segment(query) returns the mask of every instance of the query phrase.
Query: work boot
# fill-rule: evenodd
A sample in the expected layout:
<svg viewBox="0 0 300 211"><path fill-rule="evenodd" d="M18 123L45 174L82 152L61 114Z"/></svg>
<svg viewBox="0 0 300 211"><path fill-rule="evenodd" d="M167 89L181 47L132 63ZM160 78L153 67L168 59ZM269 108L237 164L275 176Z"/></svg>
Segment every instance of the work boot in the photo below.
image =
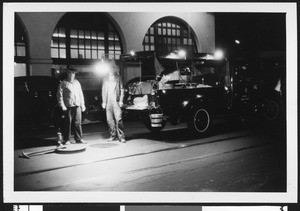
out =
<svg viewBox="0 0 300 211"><path fill-rule="evenodd" d="M70 145L71 143L71 142L67 140L66 142L65 140L60 144L65 145Z"/></svg>
<svg viewBox="0 0 300 211"><path fill-rule="evenodd" d="M126 143L126 142L125 138L121 138L120 141L122 143Z"/></svg>
<svg viewBox="0 0 300 211"><path fill-rule="evenodd" d="M77 140L76 143L84 144L88 144L86 143L88 142L82 139L81 140Z"/></svg>
<svg viewBox="0 0 300 211"><path fill-rule="evenodd" d="M117 139L113 137L109 137L111 138L107 139L107 142L110 142L117 141Z"/></svg>

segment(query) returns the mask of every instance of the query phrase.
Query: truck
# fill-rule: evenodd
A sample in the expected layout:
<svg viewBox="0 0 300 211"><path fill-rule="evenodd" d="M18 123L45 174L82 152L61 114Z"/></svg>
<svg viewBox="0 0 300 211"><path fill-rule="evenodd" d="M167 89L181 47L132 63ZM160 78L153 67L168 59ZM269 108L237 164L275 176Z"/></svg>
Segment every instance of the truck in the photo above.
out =
<svg viewBox="0 0 300 211"><path fill-rule="evenodd" d="M141 64L146 60L153 60L153 69L152 76L141 76L131 80L126 84L125 111L130 114L135 113L140 113L143 118L145 126L152 132L159 132L164 128L167 122L174 125L185 122L192 135L203 135L208 133L215 118L222 116L238 116L243 119L252 114L264 117L269 120L274 120L279 116L280 100L276 91L267 98L262 98L258 86L248 74L247 66L241 65L230 65L226 58L218 58L211 54L199 53L190 58L174 56L168 56L161 58L157 58L154 53L151 55L143 53L122 57L123 63L137 61ZM145 63L149 66L149 61Z"/></svg>

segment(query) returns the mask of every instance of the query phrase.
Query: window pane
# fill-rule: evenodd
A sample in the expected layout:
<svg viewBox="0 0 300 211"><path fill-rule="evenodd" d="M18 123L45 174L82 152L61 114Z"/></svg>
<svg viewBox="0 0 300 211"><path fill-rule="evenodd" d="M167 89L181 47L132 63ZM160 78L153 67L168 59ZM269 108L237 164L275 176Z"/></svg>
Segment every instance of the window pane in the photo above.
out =
<svg viewBox="0 0 300 211"><path fill-rule="evenodd" d="M92 40L92 49L97 49L97 40Z"/></svg>
<svg viewBox="0 0 300 211"><path fill-rule="evenodd" d="M64 49L60 49L60 58L66 58L66 50Z"/></svg>
<svg viewBox="0 0 300 211"><path fill-rule="evenodd" d="M158 35L162 35L160 34L162 33L161 28L158 28Z"/></svg>
<svg viewBox="0 0 300 211"><path fill-rule="evenodd" d="M192 45L192 39L190 37L189 41L189 45Z"/></svg>
<svg viewBox="0 0 300 211"><path fill-rule="evenodd" d="M147 36L146 35L144 40L146 44L147 43L149 42L149 37Z"/></svg>
<svg viewBox="0 0 300 211"><path fill-rule="evenodd" d="M92 59L97 59L97 51L96 50L92 50Z"/></svg>
<svg viewBox="0 0 300 211"><path fill-rule="evenodd" d="M163 35L166 35L166 29L164 27L163 31Z"/></svg>
<svg viewBox="0 0 300 211"><path fill-rule="evenodd" d="M114 42L109 42L109 50L113 50L114 48Z"/></svg>
<svg viewBox="0 0 300 211"><path fill-rule="evenodd" d="M183 40L183 44L186 45L187 45L187 39L185 37Z"/></svg>
<svg viewBox="0 0 300 211"><path fill-rule="evenodd" d="M65 48L66 47L65 38L60 38L59 46L63 48Z"/></svg>
<svg viewBox="0 0 300 211"><path fill-rule="evenodd" d="M113 32L109 32L108 39L110 40L114 40L114 33Z"/></svg>
<svg viewBox="0 0 300 211"><path fill-rule="evenodd" d="M79 43L79 48L84 48L84 40L81 40L80 38Z"/></svg>
<svg viewBox="0 0 300 211"><path fill-rule="evenodd" d="M154 51L155 50L154 45L151 45L150 48L151 51Z"/></svg>
<svg viewBox="0 0 300 211"><path fill-rule="evenodd" d="M70 37L73 38L77 38L78 36L77 30L70 30Z"/></svg>
<svg viewBox="0 0 300 211"><path fill-rule="evenodd" d="M183 32L182 30L183 36L188 37L188 33L187 30L183 30Z"/></svg>
<svg viewBox="0 0 300 211"><path fill-rule="evenodd" d="M168 29L168 30L167 34L170 35L171 35L171 29Z"/></svg>
<svg viewBox="0 0 300 211"><path fill-rule="evenodd" d="M85 48L90 49L91 48L91 44L90 40L85 40Z"/></svg>
<svg viewBox="0 0 300 211"><path fill-rule="evenodd" d="M51 47L58 47L58 38L53 37L51 44Z"/></svg>
<svg viewBox="0 0 300 211"><path fill-rule="evenodd" d="M76 49L71 49L71 58L73 58L77 59L78 57L78 50Z"/></svg>
<svg viewBox="0 0 300 211"><path fill-rule="evenodd" d="M98 39L103 40L104 40L104 32L98 32Z"/></svg>
<svg viewBox="0 0 300 211"><path fill-rule="evenodd" d="M120 51L121 49L120 43L115 43L115 50L116 50Z"/></svg>
<svg viewBox="0 0 300 211"><path fill-rule="evenodd" d="M151 36L150 39L150 43L154 43L154 36Z"/></svg>
<svg viewBox="0 0 300 211"><path fill-rule="evenodd" d="M84 31L83 30L79 30L79 38L82 38L83 40L84 36Z"/></svg>
<svg viewBox="0 0 300 211"><path fill-rule="evenodd" d="M168 38L168 44L172 44L172 39L170 38Z"/></svg>
<svg viewBox="0 0 300 211"><path fill-rule="evenodd" d="M78 57L79 59L83 59L84 57L84 50L79 50L79 54Z"/></svg>
<svg viewBox="0 0 300 211"><path fill-rule="evenodd" d="M150 34L154 34L154 27L150 27Z"/></svg>
<svg viewBox="0 0 300 211"><path fill-rule="evenodd" d="M104 49L104 41L98 41L98 48L100 49Z"/></svg>
<svg viewBox="0 0 300 211"><path fill-rule="evenodd" d="M176 36L176 30L174 29L172 29L172 35L175 36Z"/></svg>
<svg viewBox="0 0 300 211"><path fill-rule="evenodd" d="M79 40L75 39L71 39L70 47L73 48L78 48L78 46L77 41Z"/></svg>
<svg viewBox="0 0 300 211"><path fill-rule="evenodd" d="M54 58L58 58L58 49L54 48L52 48L51 51L51 57Z"/></svg>
<svg viewBox="0 0 300 211"><path fill-rule="evenodd" d="M102 50L98 50L98 57L99 59L103 57L104 57L105 52Z"/></svg>
<svg viewBox="0 0 300 211"><path fill-rule="evenodd" d="M85 54L86 52L86 57L84 58L88 59L91 59L91 51L90 50L86 50Z"/></svg>
<svg viewBox="0 0 300 211"><path fill-rule="evenodd" d="M26 53L25 46L17 46L17 56L24 56L22 57L26 56Z"/></svg>
<svg viewBox="0 0 300 211"><path fill-rule="evenodd" d="M65 30L64 28L59 28L59 37L66 37Z"/></svg>
<svg viewBox="0 0 300 211"><path fill-rule="evenodd" d="M58 29L56 28L55 27L54 32L52 36L54 37L58 37Z"/></svg>
<svg viewBox="0 0 300 211"><path fill-rule="evenodd" d="M91 39L97 39L97 32L96 31L92 31L91 34Z"/></svg>
<svg viewBox="0 0 300 211"><path fill-rule="evenodd" d="M90 37L90 31L85 31L85 37L86 39L90 39L91 35Z"/></svg>
<svg viewBox="0 0 300 211"><path fill-rule="evenodd" d="M147 44L145 47L145 51L149 51L149 46Z"/></svg>

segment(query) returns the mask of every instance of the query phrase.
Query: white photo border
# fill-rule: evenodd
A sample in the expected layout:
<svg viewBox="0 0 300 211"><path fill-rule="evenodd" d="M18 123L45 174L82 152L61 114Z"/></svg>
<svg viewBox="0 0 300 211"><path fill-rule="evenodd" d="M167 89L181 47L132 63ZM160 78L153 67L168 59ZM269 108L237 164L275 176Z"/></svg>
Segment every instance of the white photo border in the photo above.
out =
<svg viewBox="0 0 300 211"><path fill-rule="evenodd" d="M59 3L3 3L3 117L3 173L4 203L48 203L52 202L61 203L71 202L102 203L293 203L297 202L298 194L298 165L297 161L298 155L298 130L297 120L298 114L297 95L297 63L298 59L297 50L297 3L280 3L276 2L260 3L245 3L241 2L237 3ZM268 13L286 13L286 31L287 43L286 47L287 75L287 163L287 191L278 193L231 193L219 192L215 193L199 192L195 193L185 192L83 192L36 192L30 192L14 191L14 132L14 116L13 112L14 98L13 94L14 62L14 18L15 12L126 12L165 12L166 9L172 12L226 12L230 13L239 12Z"/></svg>

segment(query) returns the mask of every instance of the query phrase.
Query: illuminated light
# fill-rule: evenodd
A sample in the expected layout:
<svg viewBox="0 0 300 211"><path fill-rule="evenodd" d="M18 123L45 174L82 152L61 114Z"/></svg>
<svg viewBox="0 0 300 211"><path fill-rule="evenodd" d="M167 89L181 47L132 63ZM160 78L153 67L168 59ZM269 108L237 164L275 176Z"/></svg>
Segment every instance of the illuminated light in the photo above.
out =
<svg viewBox="0 0 300 211"><path fill-rule="evenodd" d="M166 90L162 90L162 93L165 94L166 92Z"/></svg>
<svg viewBox="0 0 300 211"><path fill-rule="evenodd" d="M108 74L110 68L108 64L106 62L102 61L96 64L95 65L95 69L97 74L101 76L103 76L107 74Z"/></svg>
<svg viewBox="0 0 300 211"><path fill-rule="evenodd" d="M185 59L186 57L186 52L184 50L180 50L180 51L171 52L170 54L165 57L165 58L174 59Z"/></svg>
<svg viewBox="0 0 300 211"><path fill-rule="evenodd" d="M200 98L202 96L198 94L197 96L196 94L196 98Z"/></svg>
<svg viewBox="0 0 300 211"><path fill-rule="evenodd" d="M227 92L229 90L228 87L225 86L224 88Z"/></svg>
<svg viewBox="0 0 300 211"><path fill-rule="evenodd" d="M223 51L219 50L217 50L214 54L215 58L217 59L221 59L225 56L224 55Z"/></svg>
<svg viewBox="0 0 300 211"><path fill-rule="evenodd" d="M133 56L135 55L135 52L134 51L130 51L130 55Z"/></svg>
<svg viewBox="0 0 300 211"><path fill-rule="evenodd" d="M186 57L186 52L184 50L180 50L179 52L178 50L178 56L183 58Z"/></svg>
<svg viewBox="0 0 300 211"><path fill-rule="evenodd" d="M240 41L239 40L235 40L235 41L236 44L240 44Z"/></svg>
<svg viewBox="0 0 300 211"><path fill-rule="evenodd" d="M183 101L183 106L186 106L188 103L188 101Z"/></svg>

